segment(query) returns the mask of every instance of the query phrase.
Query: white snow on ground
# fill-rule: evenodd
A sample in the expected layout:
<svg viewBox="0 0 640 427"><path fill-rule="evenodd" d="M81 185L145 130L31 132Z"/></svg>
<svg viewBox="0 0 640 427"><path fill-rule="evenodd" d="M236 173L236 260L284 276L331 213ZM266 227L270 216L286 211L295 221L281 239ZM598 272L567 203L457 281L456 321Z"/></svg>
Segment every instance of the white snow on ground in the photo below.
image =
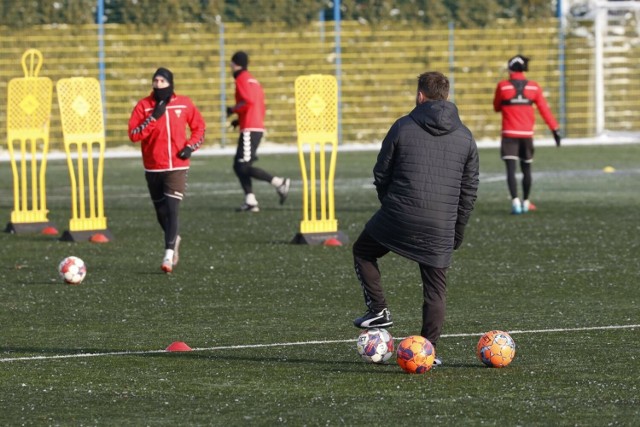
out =
<svg viewBox="0 0 640 427"><path fill-rule="evenodd" d="M628 132L609 132L598 137L588 138L566 138L562 140L562 146L601 145L615 145L640 143L640 133ZM140 158L139 145L129 144L115 147L108 147L105 151L105 158ZM298 152L298 144L279 144L265 141L260 144L259 154L294 154ZM217 143L210 146L206 145L196 152L196 156L233 156L236 150L235 141L223 147ZM371 151L378 151L381 141L374 143L345 143L338 146L338 152ZM499 140L482 140L477 142L479 149L492 148L497 148L501 145ZM536 147L555 146L553 138L536 138L534 142ZM50 151L47 157L48 160L66 159L64 151ZM0 149L0 162L6 162L10 160L9 153L4 145ZM303 146L303 151L308 152L308 146ZM38 153L37 158L42 156Z"/></svg>

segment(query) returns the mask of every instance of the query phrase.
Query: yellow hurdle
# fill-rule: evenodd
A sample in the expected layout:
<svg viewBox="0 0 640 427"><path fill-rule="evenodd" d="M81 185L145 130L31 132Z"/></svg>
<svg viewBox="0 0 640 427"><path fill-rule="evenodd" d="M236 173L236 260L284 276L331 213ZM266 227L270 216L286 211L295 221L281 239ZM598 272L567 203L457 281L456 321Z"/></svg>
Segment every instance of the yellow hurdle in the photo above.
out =
<svg viewBox="0 0 640 427"><path fill-rule="evenodd" d="M12 79L8 85L7 134L8 149L13 177L13 185L14 207L6 231L11 233L42 231L51 225L47 219L48 212L46 204L46 184L45 180L53 89L52 81L46 77L37 77L44 61L41 52L35 49L29 49L22 55L22 66L25 77Z"/></svg>
<svg viewBox="0 0 640 427"><path fill-rule="evenodd" d="M325 243L331 238L341 243L346 241L346 236L338 230L338 222L335 215L334 184L338 146L338 126L337 81L333 75L315 75L299 76L295 81L296 118L299 158L301 170L303 190L303 216L298 233L293 242L313 244ZM331 153L327 166L327 152Z"/></svg>
<svg viewBox="0 0 640 427"><path fill-rule="evenodd" d="M61 116L64 144L70 176L71 186L72 216L69 223L69 230L63 233L62 240L93 240L97 236L101 235L111 241L111 236L107 228L107 219L104 213L103 182L104 166L105 137L101 91L99 81L93 78L75 77L58 80L56 85ZM97 156L97 170L95 166Z"/></svg>

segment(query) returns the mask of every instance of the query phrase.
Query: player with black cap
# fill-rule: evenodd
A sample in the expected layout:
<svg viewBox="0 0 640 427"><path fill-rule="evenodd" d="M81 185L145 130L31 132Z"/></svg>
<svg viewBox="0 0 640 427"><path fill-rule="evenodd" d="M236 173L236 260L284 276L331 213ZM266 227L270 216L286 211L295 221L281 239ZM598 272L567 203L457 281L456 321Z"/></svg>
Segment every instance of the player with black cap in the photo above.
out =
<svg viewBox="0 0 640 427"><path fill-rule="evenodd" d="M152 79L152 93L139 101L132 111L128 126L130 140L135 143L140 142L147 186L156 212L157 219L164 233L165 251L161 267L164 272L171 273L179 260L178 251L181 239L179 235L178 216L179 205L185 194L189 166L191 154L201 146L204 140L205 122L190 98L175 93L173 73L165 68L158 68L154 73ZM186 131L187 126L190 130L189 136Z"/></svg>
<svg viewBox="0 0 640 427"><path fill-rule="evenodd" d="M257 150L264 133L264 118L266 112L263 89L257 79L248 72L249 58L245 52L239 50L231 57L231 68L235 81L235 105L227 107L227 117L237 113L238 118L230 122L234 128L239 127L240 131L237 149L234 159L233 169L239 180L245 196L244 202L237 210L241 212L259 212L259 206L252 187L252 178L270 183L275 188L278 195L280 204L284 203L289 191L290 179L282 177L274 176L262 169L253 166L254 162L258 160Z"/></svg>
<svg viewBox="0 0 640 427"><path fill-rule="evenodd" d="M526 79L524 72L528 70L529 58L522 55L517 55L509 59L507 65L510 78L499 82L496 88L494 99L494 111L502 113L501 158L505 161L508 187L512 202L511 214L521 214L537 209L529 199L532 181L531 165L534 153L533 140L535 120L534 103L549 128L552 132L557 146L560 147L561 139L558 125L545 99L542 89L536 81ZM523 201L518 196L516 173L517 161L519 161L522 173Z"/></svg>

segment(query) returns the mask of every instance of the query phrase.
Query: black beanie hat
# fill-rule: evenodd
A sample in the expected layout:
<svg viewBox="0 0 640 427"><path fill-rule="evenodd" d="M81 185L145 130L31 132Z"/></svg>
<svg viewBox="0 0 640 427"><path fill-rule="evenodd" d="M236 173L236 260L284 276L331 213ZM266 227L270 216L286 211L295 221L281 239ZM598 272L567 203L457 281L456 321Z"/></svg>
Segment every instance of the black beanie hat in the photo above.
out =
<svg viewBox="0 0 640 427"><path fill-rule="evenodd" d="M529 58L525 57L521 55L517 55L508 60L508 67L509 71L518 72L528 71L528 64Z"/></svg>
<svg viewBox="0 0 640 427"><path fill-rule="evenodd" d="M247 69L248 67L249 62L249 58L247 54L246 53L242 51L238 51L232 56L231 61L238 66L239 66L243 69Z"/></svg>
<svg viewBox="0 0 640 427"><path fill-rule="evenodd" d="M157 69L153 75L152 81L156 76L160 76L162 77L168 82L171 87L173 87L173 73L169 70L165 68L162 67Z"/></svg>

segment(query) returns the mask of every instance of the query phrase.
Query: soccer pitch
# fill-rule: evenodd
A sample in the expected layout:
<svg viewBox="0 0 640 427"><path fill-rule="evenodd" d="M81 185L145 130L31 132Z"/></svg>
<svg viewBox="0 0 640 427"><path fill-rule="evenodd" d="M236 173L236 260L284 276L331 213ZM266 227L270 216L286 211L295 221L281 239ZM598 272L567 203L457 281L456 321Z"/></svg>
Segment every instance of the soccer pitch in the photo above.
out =
<svg viewBox="0 0 640 427"><path fill-rule="evenodd" d="M522 216L511 216L502 162L496 149L480 149L481 181L476 209L449 273L448 313L438 353L445 364L423 375L405 375L392 359L388 365L367 365L356 355L355 342L359 332L350 323L366 309L352 266L350 247L305 246L289 244L300 226L302 198L297 154L262 154L257 165L294 179L289 200L281 207L273 188L258 181L254 185L261 213L235 213L243 198L231 166L232 158L194 155L187 197L181 207L181 261L172 275L161 273L162 237L147 192L140 159L107 159L105 166L105 210L114 241L104 244L61 242L50 236L0 233L0 405L3 425L377 425L410 423L420 425L634 425L640 417L640 287L640 227L638 223L640 163L640 145L537 147L532 198L539 210ZM338 227L353 241L378 205L371 174L376 152L340 152L335 187ZM419 333L421 313L420 273L413 263L391 254L379 262L395 325L388 330L397 338ZM509 330L517 345L516 359L505 369L486 368L475 358L475 347L481 333L493 329ZM48 218L62 231L68 227L70 188L66 162L54 160L47 165ZM88 276L80 286L63 285L55 270L60 259L70 255L80 256L88 265ZM4 162L0 166L0 210L8 223L13 204L10 166ZM163 350L174 341L184 341L194 350L171 354ZM615 167L615 173L604 173L605 166Z"/></svg>

